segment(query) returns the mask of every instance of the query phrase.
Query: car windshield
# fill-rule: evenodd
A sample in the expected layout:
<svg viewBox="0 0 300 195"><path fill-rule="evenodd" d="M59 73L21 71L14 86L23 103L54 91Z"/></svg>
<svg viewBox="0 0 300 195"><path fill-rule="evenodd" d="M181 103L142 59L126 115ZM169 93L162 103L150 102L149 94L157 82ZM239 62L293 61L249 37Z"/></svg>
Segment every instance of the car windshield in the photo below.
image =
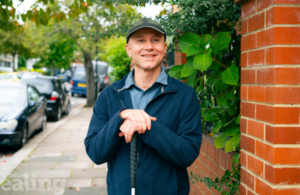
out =
<svg viewBox="0 0 300 195"><path fill-rule="evenodd" d="M24 88L14 87L15 88L9 87L0 87L0 94L6 94L0 96L0 104L1 106L5 105L10 106L24 106L26 103L27 98L26 96L26 92Z"/></svg>
<svg viewBox="0 0 300 195"><path fill-rule="evenodd" d="M13 76L12 75L4 74L5 75L0 75L0 80L13 79Z"/></svg>
<svg viewBox="0 0 300 195"><path fill-rule="evenodd" d="M38 78L40 79L24 79L23 81L32 85L36 87L40 93L47 93L47 94L52 92L53 90L53 84L51 80L47 79L42 79Z"/></svg>
<svg viewBox="0 0 300 195"><path fill-rule="evenodd" d="M75 71L74 77L72 78L80 80L85 80L86 79L85 76L86 76L85 71Z"/></svg>

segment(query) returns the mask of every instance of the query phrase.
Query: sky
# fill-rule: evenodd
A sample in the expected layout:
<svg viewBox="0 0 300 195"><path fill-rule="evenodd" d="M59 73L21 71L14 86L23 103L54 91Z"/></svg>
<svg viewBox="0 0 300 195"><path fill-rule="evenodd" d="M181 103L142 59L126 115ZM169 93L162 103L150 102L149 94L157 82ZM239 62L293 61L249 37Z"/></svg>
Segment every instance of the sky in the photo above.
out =
<svg viewBox="0 0 300 195"><path fill-rule="evenodd" d="M154 19L156 15L157 15L164 9L160 4L158 5L154 5L146 4L146 7L142 8L138 8L138 12L147 17ZM28 10L29 10L32 5L37 0L24 0L24 2L20 4L19 0L13 0L14 6L18 8L16 8L17 12L24 13Z"/></svg>

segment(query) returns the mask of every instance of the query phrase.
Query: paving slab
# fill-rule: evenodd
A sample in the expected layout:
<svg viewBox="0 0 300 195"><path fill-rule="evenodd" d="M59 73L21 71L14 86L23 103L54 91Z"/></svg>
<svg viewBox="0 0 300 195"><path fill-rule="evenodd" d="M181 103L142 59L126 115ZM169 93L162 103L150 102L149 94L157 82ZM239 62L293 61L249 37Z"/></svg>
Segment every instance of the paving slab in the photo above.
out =
<svg viewBox="0 0 300 195"><path fill-rule="evenodd" d="M36 170L49 170L54 168L54 166L58 163L54 162L32 162L28 163L22 163L15 169L19 171Z"/></svg>
<svg viewBox="0 0 300 195"><path fill-rule="evenodd" d="M66 155L64 156L44 156L32 157L28 157L26 161L24 162L52 162L50 161L59 162L71 162L75 161L76 157L75 155Z"/></svg>
<svg viewBox="0 0 300 195"><path fill-rule="evenodd" d="M76 191L75 189L66 189L64 195L107 195L107 189L105 188L80 188L80 191Z"/></svg>
<svg viewBox="0 0 300 195"><path fill-rule="evenodd" d="M87 155L85 150L81 150L83 149L79 150L65 150L63 154L63 156L67 156L74 155L72 156L83 155Z"/></svg>
<svg viewBox="0 0 300 195"><path fill-rule="evenodd" d="M0 194L3 195L21 195L19 194L24 195L63 195L65 193L65 189L51 190L33 190L31 189L27 191L28 190L11 190L13 189L6 191L0 188Z"/></svg>
<svg viewBox="0 0 300 195"><path fill-rule="evenodd" d="M107 171L103 169L74 169L72 173L71 179L72 178L93 178L106 177L107 175Z"/></svg>
<svg viewBox="0 0 300 195"><path fill-rule="evenodd" d="M94 188L98 187L102 187L107 188L106 179L107 178L93 178L92 183L92 187Z"/></svg>
<svg viewBox="0 0 300 195"><path fill-rule="evenodd" d="M66 183L65 186L66 188L73 187L77 187L82 188L86 187L88 188L92 186L92 178L68 178L70 179L66 179Z"/></svg>
<svg viewBox="0 0 300 195"><path fill-rule="evenodd" d="M87 162L92 162L92 161L87 154L81 154L77 156L76 161L77 162L84 162L89 161Z"/></svg>
<svg viewBox="0 0 300 195"><path fill-rule="evenodd" d="M66 169L71 167L73 169L86 169L93 168L93 163L91 162L58 162L55 167L54 169Z"/></svg>
<svg viewBox="0 0 300 195"><path fill-rule="evenodd" d="M105 163L98 165L94 163L93 166L94 168L99 169L107 169L107 163Z"/></svg>
<svg viewBox="0 0 300 195"><path fill-rule="evenodd" d="M71 169L62 169L60 170L29 170L25 172L21 171L15 171L11 174L27 174L29 178L69 178L71 175Z"/></svg>

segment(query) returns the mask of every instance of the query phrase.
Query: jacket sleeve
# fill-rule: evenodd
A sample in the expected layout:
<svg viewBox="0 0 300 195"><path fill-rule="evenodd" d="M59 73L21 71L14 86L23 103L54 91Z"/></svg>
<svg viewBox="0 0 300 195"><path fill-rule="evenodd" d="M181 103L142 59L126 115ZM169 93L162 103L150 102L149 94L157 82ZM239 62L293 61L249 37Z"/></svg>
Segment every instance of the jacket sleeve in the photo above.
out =
<svg viewBox="0 0 300 195"><path fill-rule="evenodd" d="M198 99L194 91L192 99L185 112L181 117L177 130L174 132L167 127L156 122L152 121L151 126L151 130L146 132L145 134L138 134L142 141L149 146L155 148L159 155L163 158L171 163L181 167L186 167L190 166L199 155L202 138L202 133L201 118L200 107Z"/></svg>
<svg viewBox="0 0 300 195"><path fill-rule="evenodd" d="M120 142L122 138L118 136L120 126L124 120L120 117L120 113L123 109L117 112L113 117L109 119L108 112L107 103L103 95L100 94L93 109L93 113L88 130L87 135L84 141L87 154L95 164L101 164L109 161L116 153L121 142Z"/></svg>

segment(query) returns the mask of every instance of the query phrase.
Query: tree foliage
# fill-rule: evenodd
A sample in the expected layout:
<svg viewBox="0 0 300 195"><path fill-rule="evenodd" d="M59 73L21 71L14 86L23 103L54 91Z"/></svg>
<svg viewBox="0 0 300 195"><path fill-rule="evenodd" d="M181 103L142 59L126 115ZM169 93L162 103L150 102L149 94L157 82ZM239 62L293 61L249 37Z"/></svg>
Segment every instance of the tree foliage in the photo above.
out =
<svg viewBox="0 0 300 195"><path fill-rule="evenodd" d="M122 79L130 70L130 64L131 60L129 56L127 54L125 48L126 41L124 37L117 38L115 37L111 37L105 44L104 51L105 52L100 54L102 60L107 62L109 65L113 67L113 72L111 73L112 79L112 81L114 81Z"/></svg>

